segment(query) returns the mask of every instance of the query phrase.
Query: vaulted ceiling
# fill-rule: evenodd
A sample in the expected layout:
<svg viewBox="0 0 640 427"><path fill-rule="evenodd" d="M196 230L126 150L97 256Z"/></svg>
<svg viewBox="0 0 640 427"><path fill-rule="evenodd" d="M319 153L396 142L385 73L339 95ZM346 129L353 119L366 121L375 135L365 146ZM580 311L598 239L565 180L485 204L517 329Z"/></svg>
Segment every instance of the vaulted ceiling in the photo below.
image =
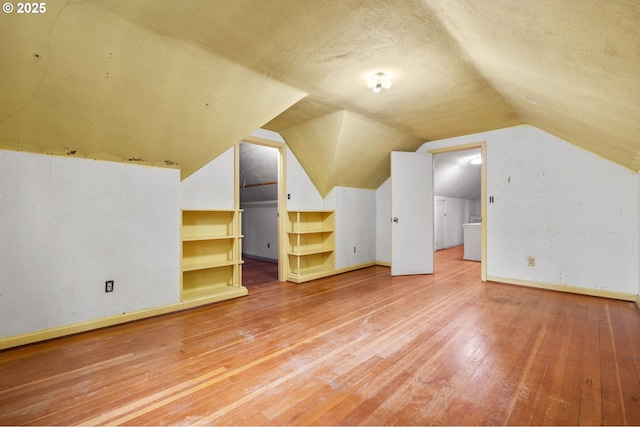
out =
<svg viewBox="0 0 640 427"><path fill-rule="evenodd" d="M389 176L388 153L392 150L414 150L426 141L528 123L631 169L640 170L640 3L636 0L213 0L99 0L84 2L47 1L45 14L2 13L0 20L0 148L34 151L181 168L184 178L261 126L281 133L323 196L336 185L375 188ZM393 74L391 88L375 95L366 85L365 75L379 70Z"/></svg>
<svg viewBox="0 0 640 427"><path fill-rule="evenodd" d="M470 162L475 158L481 157L481 152L479 148L475 148L457 151L451 151L439 153L433 156L433 184L434 196L473 200L481 199L481 173L482 169L481 164L471 164Z"/></svg>

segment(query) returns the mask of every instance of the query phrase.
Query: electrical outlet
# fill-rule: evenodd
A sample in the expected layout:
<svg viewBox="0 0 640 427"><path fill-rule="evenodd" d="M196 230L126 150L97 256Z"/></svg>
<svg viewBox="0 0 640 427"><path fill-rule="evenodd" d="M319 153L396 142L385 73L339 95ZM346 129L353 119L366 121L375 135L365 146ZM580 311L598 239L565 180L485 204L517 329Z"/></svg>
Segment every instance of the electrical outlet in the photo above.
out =
<svg viewBox="0 0 640 427"><path fill-rule="evenodd" d="M109 280L105 282L105 291L106 293L113 292L114 288L114 282L113 280Z"/></svg>
<svg viewBox="0 0 640 427"><path fill-rule="evenodd" d="M528 266L531 267L535 267L535 257L529 256L527 260Z"/></svg>

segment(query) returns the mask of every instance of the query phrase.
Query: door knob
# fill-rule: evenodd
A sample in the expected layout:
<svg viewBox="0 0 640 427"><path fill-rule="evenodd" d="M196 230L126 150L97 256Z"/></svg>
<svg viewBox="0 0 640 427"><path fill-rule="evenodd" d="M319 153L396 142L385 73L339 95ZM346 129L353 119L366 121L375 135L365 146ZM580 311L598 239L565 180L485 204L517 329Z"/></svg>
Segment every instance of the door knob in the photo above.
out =
<svg viewBox="0 0 640 427"><path fill-rule="evenodd" d="M394 223L398 223L399 221L397 217L394 217L393 220Z"/></svg>

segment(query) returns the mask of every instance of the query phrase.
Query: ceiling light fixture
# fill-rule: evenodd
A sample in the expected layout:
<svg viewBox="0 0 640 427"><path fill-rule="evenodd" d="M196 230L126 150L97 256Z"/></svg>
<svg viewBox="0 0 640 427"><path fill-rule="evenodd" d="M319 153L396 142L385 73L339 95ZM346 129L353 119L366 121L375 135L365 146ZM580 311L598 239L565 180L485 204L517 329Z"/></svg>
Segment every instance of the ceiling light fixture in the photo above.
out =
<svg viewBox="0 0 640 427"><path fill-rule="evenodd" d="M482 163L482 157L480 156L475 156L470 162L470 164L475 165L483 164Z"/></svg>
<svg viewBox="0 0 640 427"><path fill-rule="evenodd" d="M379 93L382 88L389 89L391 86L390 76L382 72L378 72L367 77L367 83L368 87L372 89L374 93Z"/></svg>

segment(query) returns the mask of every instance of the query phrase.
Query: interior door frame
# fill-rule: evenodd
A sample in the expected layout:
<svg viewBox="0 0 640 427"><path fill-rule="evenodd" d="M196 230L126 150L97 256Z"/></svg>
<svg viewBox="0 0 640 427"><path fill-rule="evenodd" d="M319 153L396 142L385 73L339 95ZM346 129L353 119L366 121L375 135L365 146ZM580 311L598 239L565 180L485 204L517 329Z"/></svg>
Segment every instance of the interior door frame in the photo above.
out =
<svg viewBox="0 0 640 427"><path fill-rule="evenodd" d="M487 166L486 145L486 141L481 141L479 142L439 148L428 150L428 152L434 155L445 152L466 150L473 148L480 148L482 161L481 168L481 215L482 219L481 228L481 280L486 282L487 278L487 208Z"/></svg>
<svg viewBox="0 0 640 427"><path fill-rule="evenodd" d="M278 241L278 280L282 282L286 281L288 267L287 244L287 235L286 231L288 226L287 222L288 220L286 201L287 200L286 193L287 189L286 176L286 143L275 141L249 135L241 140L243 142L275 148L278 150L277 187ZM240 207L240 179L239 156L239 144L236 145L235 186L235 206Z"/></svg>

